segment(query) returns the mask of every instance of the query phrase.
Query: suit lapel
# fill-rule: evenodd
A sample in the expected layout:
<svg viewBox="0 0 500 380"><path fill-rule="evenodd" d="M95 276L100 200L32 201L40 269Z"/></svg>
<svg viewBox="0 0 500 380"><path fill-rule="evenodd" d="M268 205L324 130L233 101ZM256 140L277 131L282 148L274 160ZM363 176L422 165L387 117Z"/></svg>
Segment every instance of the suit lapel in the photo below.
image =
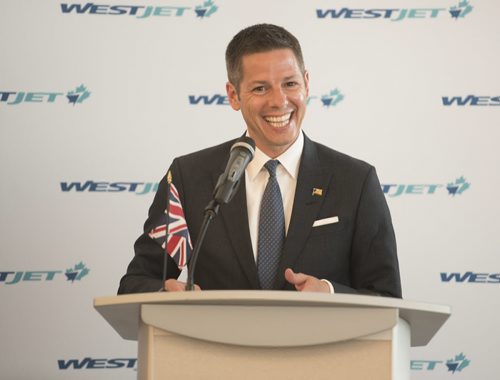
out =
<svg viewBox="0 0 500 380"><path fill-rule="evenodd" d="M253 253L249 230L245 184L245 176L241 180L240 186L230 204L222 205L218 215L223 221L230 241L233 247L234 253L237 257L242 269L250 283L253 289L260 289L256 265ZM220 172L214 175L214 187L219 175L224 171L225 166Z"/></svg>
<svg viewBox="0 0 500 380"><path fill-rule="evenodd" d="M303 249L313 224L320 210L330 180L331 174L323 171L318 158L315 144L304 135L304 148L300 166L291 219L281 259L275 288L282 289L285 285L284 270L289 267L292 267ZM323 195L313 194L313 189L322 189Z"/></svg>

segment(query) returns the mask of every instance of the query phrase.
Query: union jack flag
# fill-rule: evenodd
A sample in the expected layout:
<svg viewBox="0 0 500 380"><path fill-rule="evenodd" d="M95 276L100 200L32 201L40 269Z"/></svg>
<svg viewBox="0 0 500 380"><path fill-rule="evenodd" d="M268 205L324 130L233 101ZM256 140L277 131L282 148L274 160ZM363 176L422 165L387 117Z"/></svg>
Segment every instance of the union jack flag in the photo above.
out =
<svg viewBox="0 0 500 380"><path fill-rule="evenodd" d="M181 271L188 262L193 248L179 195L177 190L173 183L170 184L169 199L167 208L158 222L158 225L151 230L148 235L165 249L165 236L168 227L168 237L167 252L174 260ZM169 216L167 224L167 212Z"/></svg>

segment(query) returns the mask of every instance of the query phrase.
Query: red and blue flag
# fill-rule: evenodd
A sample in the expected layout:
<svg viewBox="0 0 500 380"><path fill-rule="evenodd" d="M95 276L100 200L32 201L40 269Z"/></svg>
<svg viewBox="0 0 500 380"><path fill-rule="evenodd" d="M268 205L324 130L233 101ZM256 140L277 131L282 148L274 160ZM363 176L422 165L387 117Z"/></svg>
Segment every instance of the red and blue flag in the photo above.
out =
<svg viewBox="0 0 500 380"><path fill-rule="evenodd" d="M188 262L193 248L179 195L177 190L173 183L170 184L169 199L166 210L159 220L158 225L149 232L149 236L165 249L165 237L168 231L168 239L166 251L174 260L181 271Z"/></svg>

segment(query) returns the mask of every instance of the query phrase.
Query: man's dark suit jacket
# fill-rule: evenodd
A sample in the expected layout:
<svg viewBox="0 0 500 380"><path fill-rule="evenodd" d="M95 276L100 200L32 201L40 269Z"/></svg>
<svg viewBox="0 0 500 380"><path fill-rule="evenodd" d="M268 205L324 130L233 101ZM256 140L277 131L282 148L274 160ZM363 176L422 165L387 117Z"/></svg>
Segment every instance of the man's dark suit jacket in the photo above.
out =
<svg viewBox="0 0 500 380"><path fill-rule="evenodd" d="M388 207L380 186L374 167L312 141L305 136L305 140L298 177L292 215L279 267L279 273L274 289L293 290L293 286L285 281L284 272L287 267L300 272L331 281L336 293L355 293L402 297L394 232ZM194 276L195 282L203 289L256 289L260 288L249 232L244 178L239 190L230 203L221 206L219 214L210 225L199 256ZM220 174L224 171L233 141L174 159L171 168L173 182L178 190L193 243L196 241L203 218L204 209L212 198L213 189ZM145 233L135 242L135 255L120 283L118 294L157 291L162 288L163 249L146 234L154 227L166 207L166 179L162 178L144 227ZM167 278L177 278L180 272L173 260L169 256ZM314 221L335 216L340 220L336 223L313 227ZM313 189L322 189L322 195L313 193Z"/></svg>

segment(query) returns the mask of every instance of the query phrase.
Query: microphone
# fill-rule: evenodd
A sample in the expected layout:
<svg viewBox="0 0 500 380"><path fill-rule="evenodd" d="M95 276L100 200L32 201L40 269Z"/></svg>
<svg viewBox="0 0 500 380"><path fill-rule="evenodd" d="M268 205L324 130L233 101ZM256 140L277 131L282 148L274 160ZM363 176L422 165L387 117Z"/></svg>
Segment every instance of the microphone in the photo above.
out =
<svg viewBox="0 0 500 380"><path fill-rule="evenodd" d="M255 155L255 141L249 137L243 136L234 143L230 151L230 156L224 173L220 175L214 190L214 201L218 204L225 204L231 201L236 193L240 183L240 180L246 168Z"/></svg>

